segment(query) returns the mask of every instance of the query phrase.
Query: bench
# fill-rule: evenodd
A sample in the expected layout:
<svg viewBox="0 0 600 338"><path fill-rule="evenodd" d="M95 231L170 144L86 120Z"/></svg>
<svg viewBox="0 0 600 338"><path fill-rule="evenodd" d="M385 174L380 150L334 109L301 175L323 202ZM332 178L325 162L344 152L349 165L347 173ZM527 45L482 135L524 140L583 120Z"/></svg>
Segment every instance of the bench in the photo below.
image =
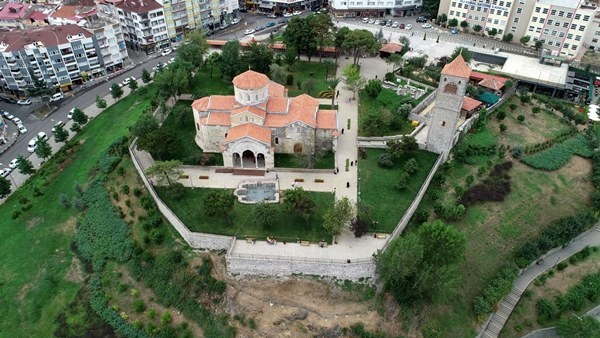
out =
<svg viewBox="0 0 600 338"><path fill-rule="evenodd" d="M324 180L322 179L314 179L314 182L317 183L324 183Z"/></svg>
<svg viewBox="0 0 600 338"><path fill-rule="evenodd" d="M179 178L180 179L189 179L189 175L185 174L184 175L180 175Z"/></svg>
<svg viewBox="0 0 600 338"><path fill-rule="evenodd" d="M326 248L328 246L327 242L319 242L319 246L322 248Z"/></svg>
<svg viewBox="0 0 600 338"><path fill-rule="evenodd" d="M296 182L300 182L298 183L304 182L304 179L302 178L297 178L293 181Z"/></svg>
<svg viewBox="0 0 600 338"><path fill-rule="evenodd" d="M308 241L302 241L300 242L301 246L310 246L310 242Z"/></svg>
<svg viewBox="0 0 600 338"><path fill-rule="evenodd" d="M246 238L246 242L249 243L254 244L255 242L255 238Z"/></svg>
<svg viewBox="0 0 600 338"><path fill-rule="evenodd" d="M200 177L199 175L199 179L209 179L209 176L204 175L201 175Z"/></svg>
<svg viewBox="0 0 600 338"><path fill-rule="evenodd" d="M378 239L386 239L387 237L387 235L385 234L377 234L376 237Z"/></svg>

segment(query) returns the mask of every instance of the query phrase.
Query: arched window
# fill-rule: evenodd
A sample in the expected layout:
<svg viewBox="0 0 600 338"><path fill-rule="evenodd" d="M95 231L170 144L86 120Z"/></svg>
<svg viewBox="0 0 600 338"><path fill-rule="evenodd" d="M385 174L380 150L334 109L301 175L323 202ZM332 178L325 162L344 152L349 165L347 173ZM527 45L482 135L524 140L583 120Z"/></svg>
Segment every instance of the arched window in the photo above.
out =
<svg viewBox="0 0 600 338"><path fill-rule="evenodd" d="M248 94L247 95L246 93L247 99L245 100L250 101L250 95Z"/></svg>
<svg viewBox="0 0 600 338"><path fill-rule="evenodd" d="M245 122L248 122L248 116L245 117Z"/></svg>
<svg viewBox="0 0 600 338"><path fill-rule="evenodd" d="M279 144L279 140L278 137L275 137L275 144Z"/></svg>
<svg viewBox="0 0 600 338"><path fill-rule="evenodd" d="M227 138L228 134L229 133L225 133L225 138Z"/></svg>
<svg viewBox="0 0 600 338"><path fill-rule="evenodd" d="M452 94L456 94L458 89L457 85L456 85L452 83L448 83L444 88L444 93Z"/></svg>
<svg viewBox="0 0 600 338"><path fill-rule="evenodd" d="M258 94L255 95L256 100L260 99L258 98Z"/></svg>

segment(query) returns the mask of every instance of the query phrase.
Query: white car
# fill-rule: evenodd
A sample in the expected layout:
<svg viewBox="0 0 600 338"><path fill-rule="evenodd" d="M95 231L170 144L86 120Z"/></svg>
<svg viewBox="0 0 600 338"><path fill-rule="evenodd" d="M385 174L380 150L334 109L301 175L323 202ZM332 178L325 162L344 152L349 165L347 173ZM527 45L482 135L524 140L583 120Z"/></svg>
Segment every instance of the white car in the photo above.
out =
<svg viewBox="0 0 600 338"><path fill-rule="evenodd" d="M23 134L27 133L28 130L26 128L23 124L19 124L18 126L17 124L17 127L20 133Z"/></svg>
<svg viewBox="0 0 600 338"><path fill-rule="evenodd" d="M292 13L286 12L288 13L285 13L284 12L283 17L287 17L285 18L290 17L294 16L293 15Z"/></svg>
<svg viewBox="0 0 600 338"><path fill-rule="evenodd" d="M13 115L6 111L4 111L3 114L6 119L12 120L14 117Z"/></svg>
<svg viewBox="0 0 600 338"><path fill-rule="evenodd" d="M363 23L368 23L369 19L370 18L364 17L366 18L363 18L362 22L363 20Z"/></svg>
<svg viewBox="0 0 600 338"><path fill-rule="evenodd" d="M244 32L245 35L249 35L254 33L256 31L253 29L246 29Z"/></svg>
<svg viewBox="0 0 600 338"><path fill-rule="evenodd" d="M17 103L19 105L31 105L32 103L30 99L20 99L22 100L18 100Z"/></svg>
<svg viewBox="0 0 600 338"><path fill-rule="evenodd" d="M278 17L274 14L270 14L266 17L269 18L273 19Z"/></svg>
<svg viewBox="0 0 600 338"><path fill-rule="evenodd" d="M165 66L166 68L166 64L164 64L159 62L156 66L151 69L156 72L157 71L162 70Z"/></svg>
<svg viewBox="0 0 600 338"><path fill-rule="evenodd" d="M22 119L21 121L18 117L14 117L12 120L15 125L23 124Z"/></svg>
<svg viewBox="0 0 600 338"><path fill-rule="evenodd" d="M9 168L5 168L0 170L0 176L5 177L6 177L10 174L12 170Z"/></svg>
<svg viewBox="0 0 600 338"><path fill-rule="evenodd" d="M165 49L161 52L162 57L163 56L164 56L168 55L172 53L172 49L168 48L167 48Z"/></svg>
<svg viewBox="0 0 600 338"><path fill-rule="evenodd" d="M74 113L77 108L75 107L73 108L72 108L69 112L67 116L68 119L72 119Z"/></svg>
<svg viewBox="0 0 600 338"><path fill-rule="evenodd" d="M380 20L375 20L374 23L376 25L380 25Z"/></svg>
<svg viewBox="0 0 600 338"><path fill-rule="evenodd" d="M62 91L61 93L57 93L51 96L50 101L51 102L59 101L60 100L64 98L63 93L62 95Z"/></svg>
<svg viewBox="0 0 600 338"><path fill-rule="evenodd" d="M130 77L125 79L124 79L122 83L125 86L129 84L129 81L136 81L136 78L134 77Z"/></svg>
<svg viewBox="0 0 600 338"><path fill-rule="evenodd" d="M292 15L297 16L302 14L302 12L300 11L294 11L292 14Z"/></svg>
<svg viewBox="0 0 600 338"><path fill-rule="evenodd" d="M31 153L35 152L35 150L37 147L37 141L38 141L37 137L34 137L34 138L30 140L28 144L27 151Z"/></svg>
<svg viewBox="0 0 600 338"><path fill-rule="evenodd" d="M397 21L393 23L391 27L394 28L398 28L399 24Z"/></svg>
<svg viewBox="0 0 600 338"><path fill-rule="evenodd" d="M375 20L373 19L369 19L368 22L370 24L374 24L375 22Z"/></svg>
<svg viewBox="0 0 600 338"><path fill-rule="evenodd" d="M236 18L232 20L231 24L234 25L239 23L240 21L240 20Z"/></svg>
<svg viewBox="0 0 600 338"><path fill-rule="evenodd" d="M167 64L171 64L175 62L175 58L171 58L167 63Z"/></svg>
<svg viewBox="0 0 600 338"><path fill-rule="evenodd" d="M10 161L12 162L9 162L9 166L11 169L15 169L16 168L18 164L18 160L16 158Z"/></svg>
<svg viewBox="0 0 600 338"><path fill-rule="evenodd" d="M47 140L48 138L47 134L44 132L39 132L37 136L37 139L40 140Z"/></svg>
<svg viewBox="0 0 600 338"><path fill-rule="evenodd" d="M425 23L421 25L421 27L427 29L432 28L432 25L427 23Z"/></svg>
<svg viewBox="0 0 600 338"><path fill-rule="evenodd" d="M405 27L406 30L411 30L412 28L412 24L407 24Z"/></svg>
<svg viewBox="0 0 600 338"><path fill-rule="evenodd" d="M56 127L63 126L64 126L65 123L62 121L58 121L52 129L51 131L54 132L56 132L54 131L58 128Z"/></svg>

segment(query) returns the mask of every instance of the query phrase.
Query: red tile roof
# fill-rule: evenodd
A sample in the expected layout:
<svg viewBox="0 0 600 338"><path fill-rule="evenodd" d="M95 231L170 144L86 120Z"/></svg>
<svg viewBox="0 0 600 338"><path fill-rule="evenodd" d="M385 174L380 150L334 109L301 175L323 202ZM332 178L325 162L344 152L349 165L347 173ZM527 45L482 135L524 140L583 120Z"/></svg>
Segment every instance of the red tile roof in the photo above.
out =
<svg viewBox="0 0 600 338"><path fill-rule="evenodd" d="M225 143L231 142L245 137L249 137L251 138L269 145L271 144L271 130L257 125L253 123L246 123L241 125L233 127L228 130L226 140L225 138Z"/></svg>
<svg viewBox="0 0 600 338"><path fill-rule="evenodd" d="M268 84L268 93L270 98L279 97L283 97L287 96L287 88L286 88L282 85L272 81L271 80Z"/></svg>
<svg viewBox="0 0 600 338"><path fill-rule="evenodd" d="M250 70L249 70L233 78L233 84L236 88L245 89L256 89L265 87L269 83L269 79L266 75Z"/></svg>
<svg viewBox="0 0 600 338"><path fill-rule="evenodd" d="M392 54L399 53L402 49L403 46L401 44L395 43L386 43L388 44L383 44L381 49L378 51Z"/></svg>
<svg viewBox="0 0 600 338"><path fill-rule="evenodd" d="M322 129L337 129L337 120L336 116L337 114L335 110L319 110L317 113L317 128Z"/></svg>
<svg viewBox="0 0 600 338"><path fill-rule="evenodd" d="M227 96L213 95L209 97L209 100L207 108L209 110L226 110L228 111L234 108L235 100L233 96Z"/></svg>
<svg viewBox="0 0 600 338"><path fill-rule="evenodd" d="M462 107L461 107L463 110L470 111L474 110L482 104L482 102L465 96L463 99Z"/></svg>
<svg viewBox="0 0 600 338"><path fill-rule="evenodd" d="M154 0L124 0L114 5L118 8L122 9L126 11L137 13L146 13L153 10L161 9L163 6Z"/></svg>
<svg viewBox="0 0 600 338"><path fill-rule="evenodd" d="M71 24L67 25L57 26L46 26L33 29L21 30L17 30L9 32L4 32L0 34L0 42L8 45L5 51L17 51L21 49L26 45L31 44L34 42L41 42L46 47L69 43L68 36L70 35L74 37L80 34L85 37L91 37L93 34L84 28Z"/></svg>
<svg viewBox="0 0 600 338"><path fill-rule="evenodd" d="M205 97L198 99L194 100L192 104L192 108L198 111L206 111L208 108L208 104L210 97Z"/></svg>
<svg viewBox="0 0 600 338"><path fill-rule="evenodd" d="M510 79L506 78L500 76L492 75L475 71L472 71L470 75L470 79L478 82L485 79L493 79L497 82L504 84Z"/></svg>
<svg viewBox="0 0 600 338"><path fill-rule="evenodd" d="M486 78L482 80L477 84L479 85L493 90L496 91L501 90L504 85L504 83L499 82L492 78Z"/></svg>
<svg viewBox="0 0 600 338"><path fill-rule="evenodd" d="M266 114L264 110L257 108L253 106L241 106L243 107L236 108L231 111L232 116L240 114L245 112L249 112L260 117L264 118Z"/></svg>
<svg viewBox="0 0 600 338"><path fill-rule="evenodd" d="M453 61L445 65L441 73L441 74L465 78L469 78L472 70L466 63L463 57L459 54Z"/></svg>
<svg viewBox="0 0 600 338"><path fill-rule="evenodd" d="M0 20L18 20L24 18L26 13L30 6L26 4L14 3L7 3L0 11Z"/></svg>
<svg viewBox="0 0 600 338"><path fill-rule="evenodd" d="M283 113L287 112L288 105L289 99L284 97L279 97L271 98L271 96L267 102L267 105L266 110L270 113Z"/></svg>
<svg viewBox="0 0 600 338"><path fill-rule="evenodd" d="M229 126L230 124L230 115L229 113L221 112L210 112L208 116L205 121L201 121L203 125L210 125Z"/></svg>

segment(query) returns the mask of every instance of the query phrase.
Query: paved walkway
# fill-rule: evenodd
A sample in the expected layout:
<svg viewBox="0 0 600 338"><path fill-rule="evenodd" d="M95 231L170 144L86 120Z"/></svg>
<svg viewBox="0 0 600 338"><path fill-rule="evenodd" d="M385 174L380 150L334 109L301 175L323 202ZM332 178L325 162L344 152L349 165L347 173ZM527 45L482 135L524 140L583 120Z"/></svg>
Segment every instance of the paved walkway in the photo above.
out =
<svg viewBox="0 0 600 338"><path fill-rule="evenodd" d="M567 247L554 248L542 257L543 261L540 265L534 263L522 271L521 275L513 282L513 290L501 301L497 312L494 313L488 323L483 329L479 336L483 338L497 338L513 310L519 300L522 293L533 280L543 273L556 266L558 263L567 259L587 246L600 246L600 224L594 226L592 229L580 235L569 243Z"/></svg>
<svg viewBox="0 0 600 338"><path fill-rule="evenodd" d="M556 331L555 327L546 328L535 330L524 336L521 338L558 338L560 337ZM600 305L599 305L585 313L588 316L592 316L600 321Z"/></svg>

